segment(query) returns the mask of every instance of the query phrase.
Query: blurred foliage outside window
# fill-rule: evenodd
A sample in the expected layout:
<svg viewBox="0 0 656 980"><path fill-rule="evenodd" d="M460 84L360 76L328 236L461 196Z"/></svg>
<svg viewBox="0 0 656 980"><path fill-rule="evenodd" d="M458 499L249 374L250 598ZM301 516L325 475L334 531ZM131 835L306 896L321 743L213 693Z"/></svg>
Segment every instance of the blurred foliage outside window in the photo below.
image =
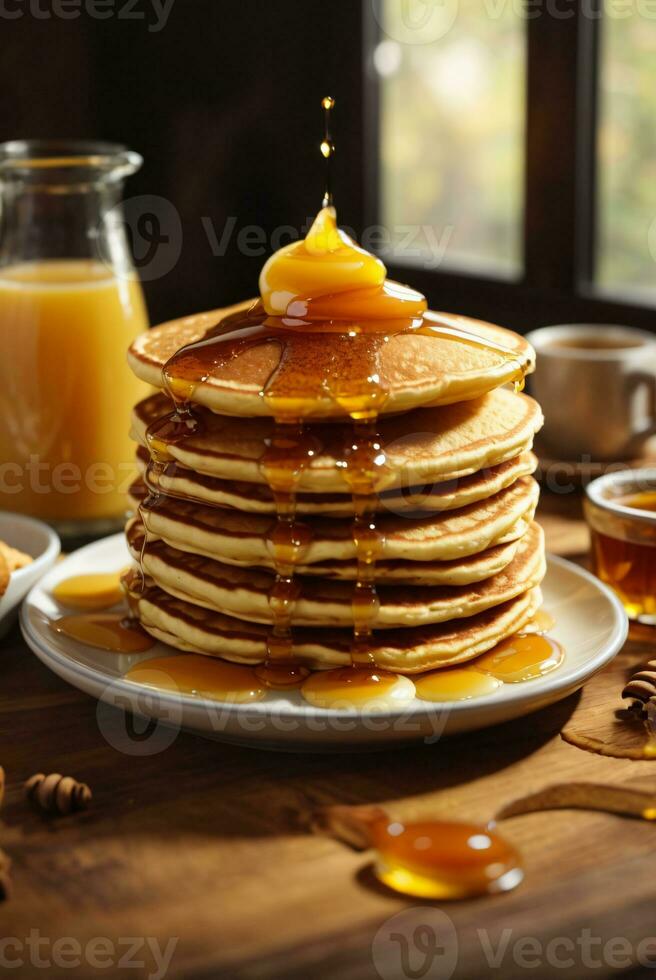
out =
<svg viewBox="0 0 656 980"><path fill-rule="evenodd" d="M480 0L446 0L432 4L422 0L381 0L374 6L384 33L374 53L374 66L380 80L381 115L380 120L381 174L379 212L390 243L383 253L428 268L456 269L511 277L521 274L524 170L526 51L526 23L518 3L481 4Z"/></svg>
<svg viewBox="0 0 656 980"><path fill-rule="evenodd" d="M647 302L656 300L656 14L650 17L640 13L640 8L630 7L630 16L605 18L602 23L600 69L597 192L597 283L604 290L616 293L627 293Z"/></svg>

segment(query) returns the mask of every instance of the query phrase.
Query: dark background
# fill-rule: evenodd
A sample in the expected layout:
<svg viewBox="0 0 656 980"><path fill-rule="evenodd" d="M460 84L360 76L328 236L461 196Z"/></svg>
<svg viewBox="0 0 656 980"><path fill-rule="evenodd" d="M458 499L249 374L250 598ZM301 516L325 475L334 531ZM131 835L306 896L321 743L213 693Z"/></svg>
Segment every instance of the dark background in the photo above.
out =
<svg viewBox="0 0 656 980"><path fill-rule="evenodd" d="M321 97L331 93L337 100L334 127L337 149L334 183L340 223L357 231L376 220L376 89L365 54L375 39L369 0L175 0L164 28L156 33L153 0L95 0L114 7L107 19L92 18L82 5L75 20L56 16L57 6L77 0L0 0L0 141L17 138L82 137L122 142L145 156L144 168L126 186L126 196L156 195L172 203L181 219L182 252L170 272L144 283L152 323L256 295L258 273L272 246L270 234L284 224L298 230L318 211L325 183L318 146L322 135ZM596 83L601 22L583 11L602 0L573 0L572 18L542 17L527 20L526 157L523 276L511 282L446 267L437 271L390 265L390 275L423 290L432 306L500 322L521 332L544 324L568 322L626 323L654 330L654 311L635 297L599 295L593 275ZM236 235L251 225L260 228L266 239L258 254L244 254ZM235 226L224 255L213 255L203 218L220 237L228 221Z"/></svg>
<svg viewBox="0 0 656 980"><path fill-rule="evenodd" d="M319 209L323 192L323 168L318 146L322 136L321 97L331 93L337 98L336 138L338 149L335 184L341 222L354 227L361 226L362 166L357 156L362 125L361 64L362 39L359 0L333 0L329 8L319 0L175 0L165 28L157 33L148 29L156 20L149 0L138 0L133 12L146 18L93 20L82 8L78 20L37 19L25 5L23 17L0 21L3 54L0 60L0 138L89 137L121 142L144 155L144 168L126 184L126 195L159 194L173 202L182 220L183 246L180 260L167 276L145 284L152 322L254 296L263 257L240 255L235 237L240 227L258 225L268 233L283 223L298 228ZM210 218L219 236L230 215L238 220L225 257L213 257L201 217ZM115 11L121 11L127 0L116 0ZM41 0L43 10L49 10L49 0Z"/></svg>

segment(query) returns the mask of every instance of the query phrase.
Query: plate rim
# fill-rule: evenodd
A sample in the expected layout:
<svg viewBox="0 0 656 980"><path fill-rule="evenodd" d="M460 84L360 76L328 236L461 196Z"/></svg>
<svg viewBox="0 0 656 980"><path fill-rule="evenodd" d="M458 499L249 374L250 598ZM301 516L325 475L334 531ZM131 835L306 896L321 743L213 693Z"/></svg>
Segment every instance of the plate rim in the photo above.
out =
<svg viewBox="0 0 656 980"><path fill-rule="evenodd" d="M450 713L461 716L498 706L501 713L504 707L524 702L527 707L562 690L564 697L609 663L619 651L627 638L629 627L628 617L618 597L589 571L561 556L547 553L547 575L550 567L555 567L583 580L603 597L612 610L613 622L610 635L595 654L565 674L558 671L539 679L539 686L507 685L501 699L497 692L470 700L437 702L423 701L419 698L398 708L375 712L376 720L393 722L408 716L424 716L448 709ZM328 721L364 718L371 714L354 709L320 709L308 704L260 702L236 703L219 701L183 693L156 690L161 703L192 711L206 710L208 705L220 705L227 718L249 715L265 718L274 714L278 718L320 717ZM50 661L56 662L65 670L95 684L104 683L111 692L131 695L155 690L121 676L109 678L93 667L79 662L48 646L33 629L28 618L28 611L33 601L33 595L44 585L40 580L30 589L21 606L20 625L24 639L35 655L51 670ZM95 550L100 544L124 543L124 535L120 532L97 540L75 551L55 568L60 569L67 560ZM185 655L172 647L173 655ZM97 700L101 695L92 694Z"/></svg>

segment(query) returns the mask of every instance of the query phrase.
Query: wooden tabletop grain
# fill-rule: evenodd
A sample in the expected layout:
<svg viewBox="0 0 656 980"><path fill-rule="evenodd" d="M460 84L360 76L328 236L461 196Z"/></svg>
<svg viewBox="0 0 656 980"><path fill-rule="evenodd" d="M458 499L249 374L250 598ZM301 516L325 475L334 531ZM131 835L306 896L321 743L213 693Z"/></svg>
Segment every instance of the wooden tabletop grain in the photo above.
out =
<svg viewBox="0 0 656 980"><path fill-rule="evenodd" d="M656 787L656 762L604 758L566 743L559 734L578 708L580 694L521 720L482 732L395 751L339 755L278 754L230 746L179 732L166 747L145 736L116 709L101 706L54 676L31 654L16 630L2 645L2 685L0 689L1 762L7 773L7 791L0 826L0 844L13 861L13 897L0 906L0 971L19 977L80 977L103 976L200 978L438 978L608 976L629 967L637 977L656 956L656 826L603 813L568 810L527 815L504 822L503 832L524 854L527 878L520 888L505 896L450 904L424 903L394 895L376 884L369 871L371 856L301 829L298 813L323 803L382 803L399 816L430 815L485 822L504 803L554 782L584 780ZM90 811L56 820L43 818L23 801L22 782L35 771L70 773L92 786L94 797ZM585 561L587 535L576 494L545 497L540 514L552 551ZM626 648L638 660L656 652L656 631L643 630Z"/></svg>

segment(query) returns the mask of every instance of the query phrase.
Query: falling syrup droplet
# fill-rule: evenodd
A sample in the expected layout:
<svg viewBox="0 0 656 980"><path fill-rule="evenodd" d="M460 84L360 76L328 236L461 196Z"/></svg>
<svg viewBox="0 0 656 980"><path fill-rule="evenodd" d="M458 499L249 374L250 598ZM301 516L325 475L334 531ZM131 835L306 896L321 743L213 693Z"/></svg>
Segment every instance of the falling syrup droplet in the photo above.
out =
<svg viewBox="0 0 656 980"><path fill-rule="evenodd" d="M333 207L332 178L332 169L331 162L335 152L335 147L331 133L331 114L336 102L332 97L328 96L322 100L322 107L324 110L324 137L320 145L322 155L326 161L326 188L322 204L322 208Z"/></svg>

